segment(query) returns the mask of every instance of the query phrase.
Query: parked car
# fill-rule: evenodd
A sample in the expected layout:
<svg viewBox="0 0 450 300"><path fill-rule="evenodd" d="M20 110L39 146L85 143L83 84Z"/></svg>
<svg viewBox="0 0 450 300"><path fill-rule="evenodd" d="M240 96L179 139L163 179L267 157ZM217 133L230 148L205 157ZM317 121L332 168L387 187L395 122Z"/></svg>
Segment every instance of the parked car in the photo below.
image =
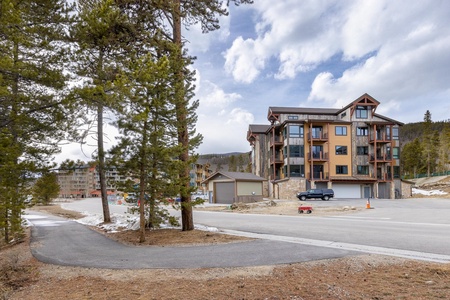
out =
<svg viewBox="0 0 450 300"><path fill-rule="evenodd" d="M307 199L321 199L327 201L331 198L335 197L334 196L334 191L331 189L310 189L305 192L301 192L297 193L297 197L298 199L303 201Z"/></svg>
<svg viewBox="0 0 450 300"><path fill-rule="evenodd" d="M209 199L209 195L207 193L195 192L197 193L192 193L191 195L191 199L194 200L200 201L198 200L208 201Z"/></svg>

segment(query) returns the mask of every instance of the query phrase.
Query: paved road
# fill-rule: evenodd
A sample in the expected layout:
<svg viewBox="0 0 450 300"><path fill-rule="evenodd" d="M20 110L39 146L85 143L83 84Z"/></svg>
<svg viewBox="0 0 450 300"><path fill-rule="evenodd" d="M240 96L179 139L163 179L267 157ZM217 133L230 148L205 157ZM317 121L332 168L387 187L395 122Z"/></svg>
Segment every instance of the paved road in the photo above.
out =
<svg viewBox="0 0 450 300"><path fill-rule="evenodd" d="M81 224L66 219L34 212L30 212L26 217L33 225L31 229L32 234L31 249L34 256L39 260L47 263L70 266L119 269L174 268L200 268L223 267L253 266L283 264L356 255L361 253L347 250L340 250L308 245L264 239L244 242L207 246L183 247L140 247L126 246L111 240Z"/></svg>
<svg viewBox="0 0 450 300"><path fill-rule="evenodd" d="M225 215L214 215L210 213L196 212L195 217L196 222L227 230L243 232L243 235L255 237L276 239L282 241L289 241L340 249L354 250L439 262L450 262L450 239L448 235L450 228L450 199L424 199L380 200L371 200L372 209L365 209L356 213L323 217L312 215L290 216L229 214ZM313 206L365 206L365 200L347 199L339 199L331 201L311 201Z"/></svg>

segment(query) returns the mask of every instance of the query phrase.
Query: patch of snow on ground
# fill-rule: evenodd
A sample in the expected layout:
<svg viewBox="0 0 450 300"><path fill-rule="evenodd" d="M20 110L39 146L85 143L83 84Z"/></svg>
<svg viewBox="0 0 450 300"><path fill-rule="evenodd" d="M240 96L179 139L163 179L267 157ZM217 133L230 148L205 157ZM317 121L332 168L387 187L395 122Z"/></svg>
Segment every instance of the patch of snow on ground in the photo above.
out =
<svg viewBox="0 0 450 300"><path fill-rule="evenodd" d="M447 194L446 192L439 190L429 190L431 191L425 190L414 188L412 188L412 192L413 194L430 195L443 195Z"/></svg>
<svg viewBox="0 0 450 300"><path fill-rule="evenodd" d="M138 230L140 225L139 219L139 215L135 214L126 213L122 214L118 213L113 213L111 216L111 223L107 224L103 223L103 214L93 213L83 211L84 217L75 221L85 225L98 227L106 231L111 232L117 232L124 229L131 230ZM213 232L218 232L219 230L214 227L210 227L198 224L194 224L194 228L198 230ZM176 228L166 224L161 224L160 227L163 228Z"/></svg>

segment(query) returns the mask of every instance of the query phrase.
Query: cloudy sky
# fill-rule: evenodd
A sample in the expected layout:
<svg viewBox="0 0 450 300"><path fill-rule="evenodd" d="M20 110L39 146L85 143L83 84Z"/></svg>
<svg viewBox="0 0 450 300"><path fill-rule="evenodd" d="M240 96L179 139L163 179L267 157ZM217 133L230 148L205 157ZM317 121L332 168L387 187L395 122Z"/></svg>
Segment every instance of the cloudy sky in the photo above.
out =
<svg viewBox="0 0 450 300"><path fill-rule="evenodd" d="M200 102L197 129L204 137L204 142L197 151L201 154L251 151L246 136L248 124L268 124L267 111L269 106L342 108L366 92L380 102L378 113L405 123L422 121L426 110L430 110L433 121L450 120L450 0L294 0L255 0L253 5L230 6L230 16L221 18L221 29L207 34L202 34L198 28L192 26L185 34L190 54L198 57L193 66L197 71L196 95ZM71 153L76 155L79 147Z"/></svg>

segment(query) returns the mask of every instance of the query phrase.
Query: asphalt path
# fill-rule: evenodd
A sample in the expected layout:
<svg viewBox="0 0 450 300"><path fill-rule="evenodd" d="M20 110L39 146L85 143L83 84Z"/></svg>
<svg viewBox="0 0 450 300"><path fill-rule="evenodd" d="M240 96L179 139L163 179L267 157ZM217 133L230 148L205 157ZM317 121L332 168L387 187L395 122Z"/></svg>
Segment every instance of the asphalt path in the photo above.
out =
<svg viewBox="0 0 450 300"><path fill-rule="evenodd" d="M203 246L176 247L138 246L127 246L113 241L81 224L74 221L33 211L29 211L25 218L32 224L31 231L31 250L34 257L43 262L58 265L118 269L174 268L202 268L255 266L284 264L341 257L360 254L360 252L327 248L316 246L264 239L233 243Z"/></svg>

